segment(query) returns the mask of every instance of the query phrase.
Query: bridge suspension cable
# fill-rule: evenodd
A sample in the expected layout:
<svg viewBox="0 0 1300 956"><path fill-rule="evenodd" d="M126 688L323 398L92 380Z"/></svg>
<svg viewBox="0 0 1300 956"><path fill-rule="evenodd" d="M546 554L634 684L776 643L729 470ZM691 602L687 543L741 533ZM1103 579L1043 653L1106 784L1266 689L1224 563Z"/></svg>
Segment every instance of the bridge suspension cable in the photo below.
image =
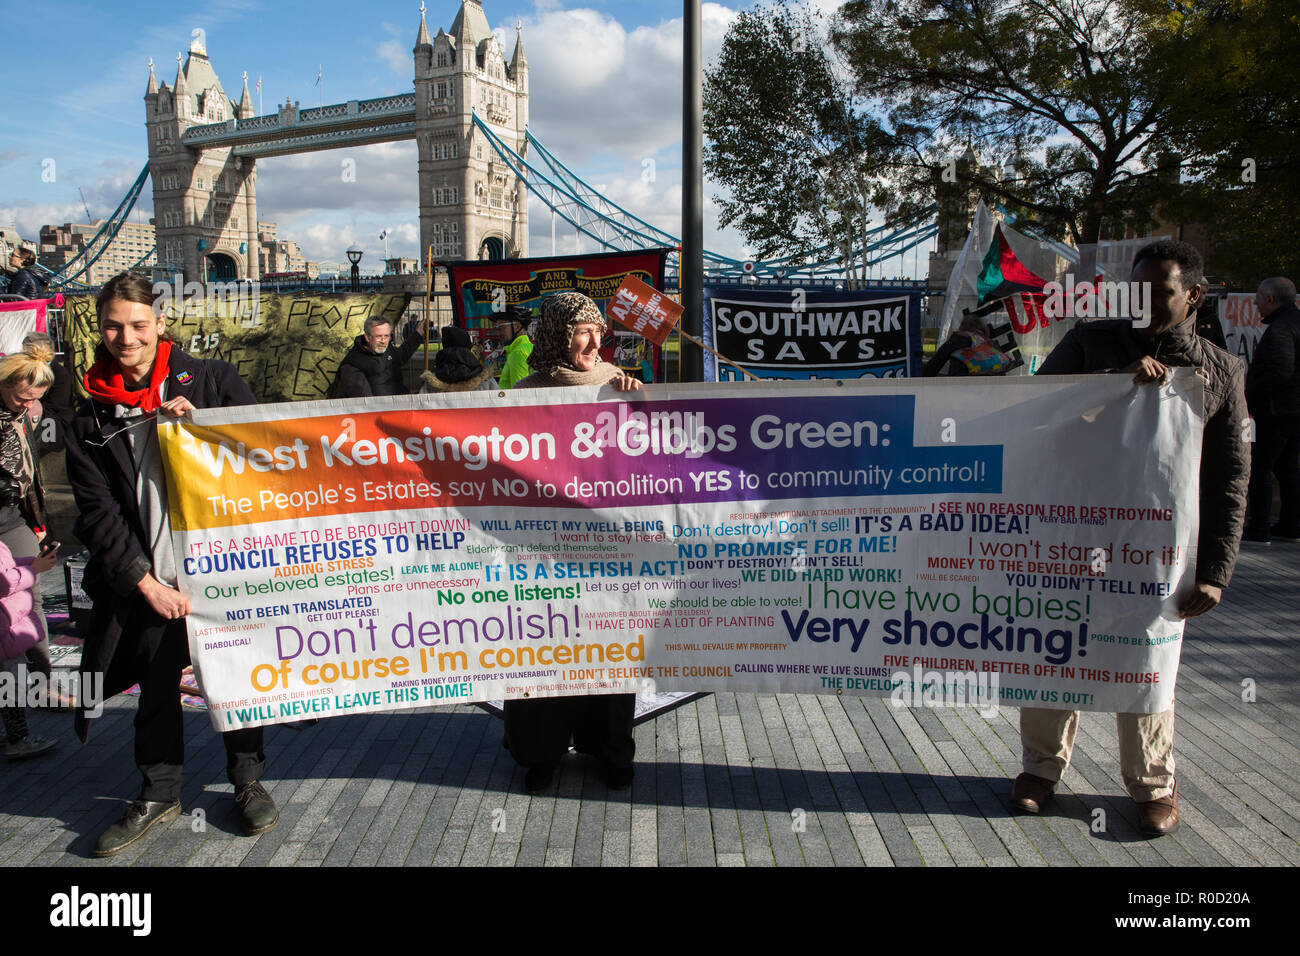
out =
<svg viewBox="0 0 1300 956"><path fill-rule="evenodd" d="M53 283L61 285L74 284L75 280L87 272L104 253L118 234L138 199L149 176L149 167L147 162L115 210L81 251L56 271L41 267L43 271L50 275ZM75 266L77 271L70 272Z"/></svg>
<svg viewBox="0 0 1300 956"><path fill-rule="evenodd" d="M651 246L670 247L668 271L675 274L681 239L613 202L562 163L531 131L525 131L525 151L531 158L521 155L474 112L471 119L501 160L551 211L603 250L624 251ZM841 248L829 243L802 254L751 263L705 249L704 256L707 271L714 276L734 278L750 275L777 277L840 275L850 271ZM854 264L865 269L898 257L932 239L938 233L933 218L938 207L932 205L908 220L882 224L865 232L851 258ZM83 249L57 271L39 266L57 286L87 288L76 280L87 273L114 241L138 199L150 174L147 163L118 205ZM132 265L133 270L156 252L156 248Z"/></svg>
<svg viewBox="0 0 1300 956"><path fill-rule="evenodd" d="M475 113L472 120L504 163L556 215L572 226L580 234L593 239L603 250L620 251L652 245L666 245L678 251L680 239L614 203L561 162L530 130L525 132L527 159L503 140ZM818 274L845 272L845 263L834 245L826 244L802 256L790 256L748 264L742 260L705 250L704 259L709 273L720 276ZM938 233L933 219L938 207L932 205L907 221L883 224L868 231L862 238L868 242L859 252L864 266L872 266L897 257L930 240ZM676 267L675 256L670 256L671 267Z"/></svg>

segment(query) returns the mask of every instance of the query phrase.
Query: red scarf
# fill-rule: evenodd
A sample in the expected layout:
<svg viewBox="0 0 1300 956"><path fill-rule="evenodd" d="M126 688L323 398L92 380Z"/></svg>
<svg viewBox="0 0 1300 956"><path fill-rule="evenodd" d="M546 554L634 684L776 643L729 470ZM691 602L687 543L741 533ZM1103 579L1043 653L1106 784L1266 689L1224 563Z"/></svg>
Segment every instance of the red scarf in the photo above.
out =
<svg viewBox="0 0 1300 956"><path fill-rule="evenodd" d="M160 390L169 373L169 362L172 345L169 340L159 339L155 359L147 389L127 390L120 366L115 359L108 357L97 361L84 376L83 383L92 398L107 403L139 408L146 413L155 412L161 404Z"/></svg>

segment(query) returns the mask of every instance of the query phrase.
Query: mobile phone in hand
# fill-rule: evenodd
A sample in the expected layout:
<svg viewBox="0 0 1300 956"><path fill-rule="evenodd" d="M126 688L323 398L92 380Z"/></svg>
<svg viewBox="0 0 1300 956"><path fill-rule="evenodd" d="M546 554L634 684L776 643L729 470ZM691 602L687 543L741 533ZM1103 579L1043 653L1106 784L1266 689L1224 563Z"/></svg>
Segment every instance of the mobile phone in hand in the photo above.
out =
<svg viewBox="0 0 1300 956"><path fill-rule="evenodd" d="M40 550L40 555L44 556L52 554L58 550L61 543L56 540L51 540L47 539L42 544Z"/></svg>

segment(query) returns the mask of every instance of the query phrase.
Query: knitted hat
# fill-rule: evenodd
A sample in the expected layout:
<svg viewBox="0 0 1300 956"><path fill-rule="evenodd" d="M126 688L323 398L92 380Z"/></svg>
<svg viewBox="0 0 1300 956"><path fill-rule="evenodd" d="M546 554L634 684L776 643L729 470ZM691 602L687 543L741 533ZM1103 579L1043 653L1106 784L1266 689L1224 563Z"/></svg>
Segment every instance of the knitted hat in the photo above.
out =
<svg viewBox="0 0 1300 956"><path fill-rule="evenodd" d="M534 347L528 361L530 368L548 374L560 367L573 368L569 354L569 345L576 327L581 324L588 323L599 325L602 335L608 330L607 322L596 303L585 295L575 292L561 292L547 297L542 304L540 318L533 323L531 334Z"/></svg>

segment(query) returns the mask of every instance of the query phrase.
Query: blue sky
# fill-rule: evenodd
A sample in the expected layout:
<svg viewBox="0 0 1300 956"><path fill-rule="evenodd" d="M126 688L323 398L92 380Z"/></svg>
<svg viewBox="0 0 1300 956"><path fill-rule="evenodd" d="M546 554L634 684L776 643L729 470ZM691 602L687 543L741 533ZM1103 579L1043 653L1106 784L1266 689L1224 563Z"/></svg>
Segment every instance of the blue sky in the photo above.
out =
<svg viewBox="0 0 1300 956"><path fill-rule="evenodd" d="M285 4L247 0L151 7L125 2L69 3L56 0L25 19L35 27L27 44L8 43L0 57L6 104L0 115L0 224L33 239L40 224L85 220L79 187L96 219L111 212L146 161L143 96L151 57L159 82L174 82L177 52L188 49L192 29L204 30L208 54L228 95L238 100L243 70L249 73L250 91L261 75L263 113L289 97L305 106L317 104L316 69L324 67L324 103L398 93L412 89L412 51L419 23L419 0ZM530 65L531 129L549 149L614 200L674 234L679 234L681 0L538 0L483 0L488 20L513 50L519 20ZM259 217L279 222L280 236L298 240L310 259L337 260L352 241L367 249L367 264L377 264L384 250L377 233L390 228L389 254L416 255L418 241L415 145L400 143L258 161ZM752 5L738 0L704 3L706 61L717 48L735 11ZM534 200L530 207L531 255L551 253L550 214ZM429 31L450 27L460 0L426 0ZM711 208L705 243L723 253L741 255L743 239L717 233ZM357 157L357 183L341 184L338 165L343 154ZM146 187L133 217L145 222L152 213L151 187ZM560 225L557 252L573 251L572 230ZM654 183L643 179L646 158L655 160Z"/></svg>

